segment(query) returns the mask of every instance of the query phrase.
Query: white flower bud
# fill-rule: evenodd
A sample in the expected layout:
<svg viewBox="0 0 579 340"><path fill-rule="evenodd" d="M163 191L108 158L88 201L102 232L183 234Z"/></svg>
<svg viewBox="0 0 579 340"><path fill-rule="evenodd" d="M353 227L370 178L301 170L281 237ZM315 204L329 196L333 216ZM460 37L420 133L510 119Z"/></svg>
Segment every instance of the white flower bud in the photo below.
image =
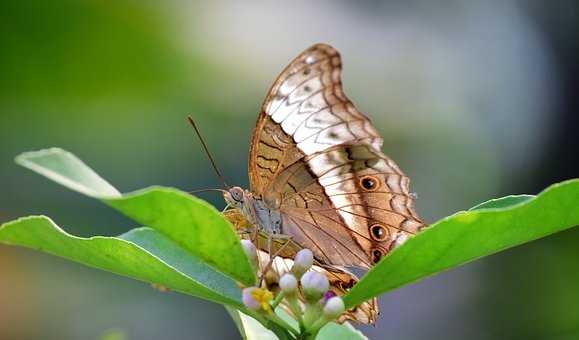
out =
<svg viewBox="0 0 579 340"><path fill-rule="evenodd" d="M296 255L294 259L294 263L292 267L292 273L298 277L298 278L311 268L313 263L313 253L308 249L301 249Z"/></svg>
<svg viewBox="0 0 579 340"><path fill-rule="evenodd" d="M300 281L306 296L309 300L319 300L329 288L329 284L328 280L326 276L318 272L313 271L309 271L303 275Z"/></svg>
<svg viewBox="0 0 579 340"><path fill-rule="evenodd" d="M291 295L295 293L297 289L297 280L294 275L288 273L283 275L279 281L279 286L282 292L287 295Z"/></svg>
<svg viewBox="0 0 579 340"><path fill-rule="evenodd" d="M249 240L241 239L243 240L240 240L242 247L246 255L249 259L252 264L256 265L257 263L257 251L255 245Z"/></svg>
<svg viewBox="0 0 579 340"><path fill-rule="evenodd" d="M343 302L342 298L341 298L337 296L330 298L326 303L323 309L323 313L326 318L330 320L336 319L338 317L344 312L345 308L344 302Z"/></svg>

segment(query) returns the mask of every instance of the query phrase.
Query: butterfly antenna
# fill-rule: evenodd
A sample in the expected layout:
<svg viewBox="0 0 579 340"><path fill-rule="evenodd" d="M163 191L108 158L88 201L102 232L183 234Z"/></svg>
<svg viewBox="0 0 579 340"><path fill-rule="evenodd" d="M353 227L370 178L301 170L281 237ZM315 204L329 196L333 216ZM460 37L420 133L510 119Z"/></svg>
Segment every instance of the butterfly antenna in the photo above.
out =
<svg viewBox="0 0 579 340"><path fill-rule="evenodd" d="M209 188L211 189L199 189L191 191L188 191L189 194L193 194L203 192L207 192L211 191L225 193L227 192L227 190L219 189Z"/></svg>
<svg viewBox="0 0 579 340"><path fill-rule="evenodd" d="M209 151L206 143L201 135L199 129L190 114L187 118L189 122L193 128L202 145L203 148L208 158L212 165L213 169L225 188L229 188L223 176L219 170L214 159Z"/></svg>

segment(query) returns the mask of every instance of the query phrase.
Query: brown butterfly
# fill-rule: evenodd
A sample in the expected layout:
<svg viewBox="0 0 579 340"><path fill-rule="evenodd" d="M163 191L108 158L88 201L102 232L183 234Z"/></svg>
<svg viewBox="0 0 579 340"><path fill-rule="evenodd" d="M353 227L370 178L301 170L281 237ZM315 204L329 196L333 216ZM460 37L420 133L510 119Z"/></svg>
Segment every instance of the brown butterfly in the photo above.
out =
<svg viewBox="0 0 579 340"><path fill-rule="evenodd" d="M409 191L409 180L395 163L381 152L383 141L368 117L358 111L344 93L341 82L341 59L338 52L329 45L317 44L304 51L285 68L274 83L262 106L251 143L249 163L250 191L234 186L224 193L225 202L240 211L250 223L263 233L275 238L284 235L300 247L311 249L319 263L332 266L369 268L394 248L398 246L425 226L414 209L414 197Z"/></svg>

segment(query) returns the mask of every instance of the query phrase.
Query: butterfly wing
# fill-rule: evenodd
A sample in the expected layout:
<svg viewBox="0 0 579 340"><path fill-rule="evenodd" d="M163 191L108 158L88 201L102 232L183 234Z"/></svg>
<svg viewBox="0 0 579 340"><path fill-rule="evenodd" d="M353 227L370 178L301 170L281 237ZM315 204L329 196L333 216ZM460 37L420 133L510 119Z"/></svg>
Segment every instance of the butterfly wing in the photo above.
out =
<svg viewBox="0 0 579 340"><path fill-rule="evenodd" d="M328 45L318 44L306 50L290 63L274 83L262 107L252 142L249 165L251 190L271 207L279 208L282 215L282 231L303 247L310 248L319 260L327 264L368 268L392 249L424 226L414 209L414 200L408 189L409 181L396 164L381 152L382 140L370 120L358 110L344 94L341 83L341 60L337 51Z"/></svg>

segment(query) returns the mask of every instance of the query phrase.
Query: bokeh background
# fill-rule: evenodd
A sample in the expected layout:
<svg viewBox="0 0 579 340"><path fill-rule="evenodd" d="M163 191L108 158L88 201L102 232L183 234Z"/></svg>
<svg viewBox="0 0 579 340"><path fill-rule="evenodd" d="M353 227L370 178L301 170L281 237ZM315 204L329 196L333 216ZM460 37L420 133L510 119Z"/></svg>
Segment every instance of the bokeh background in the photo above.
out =
<svg viewBox="0 0 579 340"><path fill-rule="evenodd" d="M575 1L366 1L273 2L227 1L3 1L0 6L0 223L29 214L47 214L71 233L84 236L121 234L136 225L95 201L72 192L13 164L13 156L24 151L59 145L75 153L123 192L158 184L189 190L219 186L184 117L190 113L196 118L228 182L246 186L248 141L261 103L270 84L290 59L315 42L328 42L340 50L343 57L345 90L363 112L368 112L385 138L385 150L412 178L412 190L418 193L418 211L430 222L494 197L515 193L534 194L555 182L579 176L579 67L579 3ZM579 339L579 228L498 254L384 295L381 299L382 315L376 328L361 327L372 339ZM123 331L129 339L237 339L238 333L222 307L187 296L158 292L145 284L27 250L0 245L0 339L97 339L112 328ZM224 205L219 196L208 194L203 197L220 207Z"/></svg>

